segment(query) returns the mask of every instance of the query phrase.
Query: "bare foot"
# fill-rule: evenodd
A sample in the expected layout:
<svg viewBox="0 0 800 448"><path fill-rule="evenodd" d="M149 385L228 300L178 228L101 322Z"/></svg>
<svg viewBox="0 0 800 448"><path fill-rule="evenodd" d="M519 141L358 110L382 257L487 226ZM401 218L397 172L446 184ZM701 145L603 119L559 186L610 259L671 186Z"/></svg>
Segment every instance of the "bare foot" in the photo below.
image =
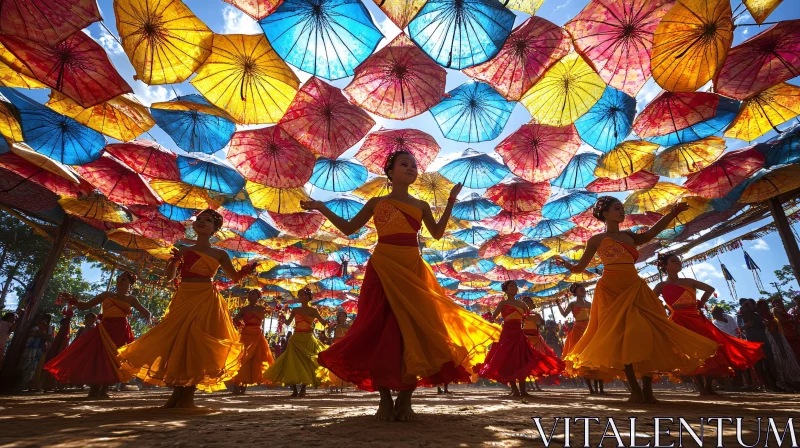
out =
<svg viewBox="0 0 800 448"><path fill-rule="evenodd" d="M174 408L194 408L198 407L194 404L194 393L196 389L196 386L185 386L180 398L175 404Z"/></svg>
<svg viewBox="0 0 800 448"><path fill-rule="evenodd" d="M658 404L661 402L654 397L652 389L648 389L650 390L644 390L643 393L644 401L645 403L654 404Z"/></svg>
<svg viewBox="0 0 800 448"><path fill-rule="evenodd" d="M402 391L399 395L396 404L396 421L408 422L418 420L417 414L413 411L411 403L411 395L414 391Z"/></svg>
<svg viewBox="0 0 800 448"><path fill-rule="evenodd" d="M171 396L168 400L162 407L165 408L174 408L176 404L180 398L182 394L182 387L177 386L173 388L173 392Z"/></svg>
<svg viewBox="0 0 800 448"><path fill-rule="evenodd" d="M392 422L395 421L394 403L393 402L390 393L381 393L381 399L377 411L375 415L376 419L383 421L388 421Z"/></svg>
<svg viewBox="0 0 800 448"><path fill-rule="evenodd" d="M627 401L629 403L639 404L640 403L645 403L645 399L644 396L641 391L631 391L631 395Z"/></svg>
<svg viewBox="0 0 800 448"><path fill-rule="evenodd" d="M306 389L305 385L303 385L298 395L300 397L305 397L306 395Z"/></svg>

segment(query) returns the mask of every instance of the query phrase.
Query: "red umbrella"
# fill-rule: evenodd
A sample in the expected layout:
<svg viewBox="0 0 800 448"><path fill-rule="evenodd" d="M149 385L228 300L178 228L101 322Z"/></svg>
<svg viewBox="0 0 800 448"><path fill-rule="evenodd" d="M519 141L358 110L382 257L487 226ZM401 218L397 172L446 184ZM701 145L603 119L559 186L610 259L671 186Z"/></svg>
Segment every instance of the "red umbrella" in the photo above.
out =
<svg viewBox="0 0 800 448"><path fill-rule="evenodd" d="M89 36L82 32L76 32L65 40L53 45L42 44L13 36L0 34L0 41L8 50L25 63L36 79L69 97L84 108L92 107L123 94L134 92L119 74L111 63L105 50Z"/></svg>
<svg viewBox="0 0 800 448"><path fill-rule="evenodd" d="M661 219L662 215L658 213L654 212L647 212L643 214L626 214L624 220L619 227L622 229L628 229L632 227L639 226L645 226L649 227L653 225Z"/></svg>
<svg viewBox="0 0 800 448"><path fill-rule="evenodd" d="M713 199L723 197L739 184L751 176L757 171L763 167L765 159L764 155L752 146L729 152L711 164L699 171L688 176L683 186L694 194L707 199Z"/></svg>
<svg viewBox="0 0 800 448"><path fill-rule="evenodd" d="M494 281L519 280L525 280L530 274L529 272L520 269L516 270L511 270L499 265L494 267L483 275L488 279Z"/></svg>
<svg viewBox="0 0 800 448"><path fill-rule="evenodd" d="M240 173L247 179L260 184L278 188L294 188L301 187L310 179L315 163L315 157L311 152L296 141L280 126L273 126L264 128L235 132L230 142L227 157Z"/></svg>
<svg viewBox="0 0 800 448"><path fill-rule="evenodd" d="M467 76L484 81L493 87L509 101L518 101L527 92L552 65L568 53L571 48L569 35L560 27L540 17L530 17L512 32L497 55L488 61L462 70Z"/></svg>
<svg viewBox="0 0 800 448"><path fill-rule="evenodd" d="M652 48L654 32L661 19L669 10L676 0L595 0L590 2L579 14L564 26L574 39L575 48L589 63L607 84L634 97L650 76L650 52Z"/></svg>
<svg viewBox="0 0 800 448"><path fill-rule="evenodd" d="M318 278L326 278L335 276L339 276L341 273L342 265L335 261L327 261L310 267L312 268L312 275Z"/></svg>
<svg viewBox="0 0 800 448"><path fill-rule="evenodd" d="M58 196L46 188L35 182L29 181L17 174L4 168L0 168L0 203L9 205L24 211L35 212L55 209L58 205Z"/></svg>
<svg viewBox="0 0 800 448"><path fill-rule="evenodd" d="M222 207L217 210L222 216L225 227L235 231L244 232L258 219L249 215L237 214Z"/></svg>
<svg viewBox="0 0 800 448"><path fill-rule="evenodd" d="M514 213L521 213L537 211L541 211L542 207L550 195L551 187L549 182L532 183L520 178L514 178L488 188L484 196L507 211Z"/></svg>
<svg viewBox="0 0 800 448"><path fill-rule="evenodd" d="M563 237L566 241L577 243L582 245L587 243L589 239L594 235L594 231L578 226L571 229L564 234Z"/></svg>
<svg viewBox="0 0 800 448"><path fill-rule="evenodd" d="M225 2L233 5L256 21L260 20L272 13L282 2L282 0L222 0Z"/></svg>
<svg viewBox="0 0 800 448"><path fill-rule="evenodd" d="M478 255L483 258L492 258L507 253L510 248L524 236L522 233L511 233L509 234L499 234L483 243L478 250Z"/></svg>
<svg viewBox="0 0 800 448"><path fill-rule="evenodd" d="M96 0L8 0L0 2L0 34L7 34L49 45L53 45L66 39L92 23L102 19Z"/></svg>
<svg viewBox="0 0 800 448"><path fill-rule="evenodd" d="M215 243L215 246L232 250L242 252L246 252L265 253L270 250L262 245L248 240L242 237L237 236L235 237L226 239L222 241Z"/></svg>
<svg viewBox="0 0 800 448"><path fill-rule="evenodd" d="M156 143L148 140L137 140L133 142L114 144L110 144L105 147L105 152L115 157L143 176L148 179L155 179L175 181L180 181L180 173L177 167L175 154Z"/></svg>
<svg viewBox="0 0 800 448"><path fill-rule="evenodd" d="M93 162L75 167L79 174L104 194L110 200L123 205L133 204L138 205L158 205L162 202L144 179L132 169L110 154L104 154Z"/></svg>
<svg viewBox="0 0 800 448"><path fill-rule="evenodd" d="M23 181L32 181L53 192L58 195L75 197L91 192L94 188L81 179L76 183L43 168L39 166L10 151L0 155L0 166L20 176Z"/></svg>
<svg viewBox="0 0 800 448"><path fill-rule="evenodd" d="M155 216L139 218L132 223L122 226L132 232L148 238L164 241L172 245L179 240L185 238L185 228L182 223L174 221L154 215Z"/></svg>
<svg viewBox="0 0 800 448"><path fill-rule="evenodd" d="M598 178L587 185L586 189L592 193L619 192L642 189L648 189L653 187L659 181L659 176L643 169L631 175L620 179Z"/></svg>
<svg viewBox="0 0 800 448"><path fill-rule="evenodd" d="M782 21L731 49L715 81L715 89L720 94L741 100L745 99L771 87L800 75L800 19Z"/></svg>
<svg viewBox="0 0 800 448"><path fill-rule="evenodd" d="M417 163L419 172L424 172L437 155L440 149L435 139L427 133L414 129L396 129L388 130L383 129L369 134L367 138L355 156L372 173L383 175L386 162L391 154L398 151L407 151L414 155Z"/></svg>
<svg viewBox="0 0 800 448"><path fill-rule="evenodd" d="M407 119L423 113L431 107L438 104L445 92L446 71L411 41L405 34L401 33L386 46L369 57L355 69L355 76L351 83L344 89L356 104L366 110L382 117L394 119Z"/></svg>
<svg viewBox="0 0 800 448"><path fill-rule="evenodd" d="M315 235L323 224L326 219L321 213L315 211L311 212L305 212L285 214L281 214L269 212L270 216L278 229L290 235L302 238L309 238Z"/></svg>
<svg viewBox="0 0 800 448"><path fill-rule="evenodd" d="M374 120L360 108L350 103L340 90L313 76L297 93L287 111L279 122L280 126L297 141L317 155L335 159L363 138L375 124Z"/></svg>
<svg viewBox="0 0 800 448"><path fill-rule="evenodd" d="M642 138L661 136L676 132L715 117L719 100L719 96L715 94L706 92L676 93L663 90L657 97L646 106L633 122L633 131Z"/></svg>
<svg viewBox="0 0 800 448"><path fill-rule="evenodd" d="M478 225L484 227L503 233L509 233L520 230L526 227L535 226L542 217L540 212L536 211L527 213L512 213L503 209L497 216L491 217L478 222Z"/></svg>
<svg viewBox="0 0 800 448"><path fill-rule="evenodd" d="M521 126L518 130L507 137L495 148L497 153L501 156L508 167L514 174L530 182L540 182L549 180L558 176L576 153L581 143L580 138L574 125L558 127L530 123Z"/></svg>
<svg viewBox="0 0 800 448"><path fill-rule="evenodd" d="M577 225L587 229L593 232L597 232L601 231L605 229L605 224L594 217L592 212L592 208L590 208L585 211L569 219Z"/></svg>

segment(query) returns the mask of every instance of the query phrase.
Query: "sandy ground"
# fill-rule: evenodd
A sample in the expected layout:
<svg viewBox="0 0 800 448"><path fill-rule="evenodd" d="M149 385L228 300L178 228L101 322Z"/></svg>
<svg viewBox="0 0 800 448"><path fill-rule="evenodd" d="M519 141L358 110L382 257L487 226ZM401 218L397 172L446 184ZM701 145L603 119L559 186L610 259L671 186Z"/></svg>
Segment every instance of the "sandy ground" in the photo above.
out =
<svg viewBox="0 0 800 448"><path fill-rule="evenodd" d="M617 389L609 396L590 396L582 389L547 388L526 403L505 398L506 390L492 387L456 386L450 396L436 395L435 389L422 389L416 395L416 409L421 418L419 422L405 423L376 422L373 417L378 395L350 390L338 395L322 390L309 390L309 396L301 399L288 398L288 390L254 390L243 396L233 396L229 393L198 394L199 410L167 410L158 408L170 394L168 389L115 393L111 400L89 401L79 392L22 395L0 397L0 447L42 446L120 446L229 447L241 445L306 447L315 446L360 448L370 446L390 447L479 446L544 446L531 417L541 416L548 433L554 416L599 417L602 423L591 425L591 445L597 447L608 417L614 417L625 446L630 444L629 416L639 417L636 431L641 446L653 435L653 417L684 417L699 429L699 417L744 417L743 440L749 445L757 440L757 417L774 417L782 429L789 416L799 421L794 424L800 442L800 396L733 392L709 399L702 399L682 389L659 391L660 405L626 405L624 391ZM583 446L583 423L571 425L572 446ZM725 446L736 446L735 425L726 423L723 431ZM705 446L715 446L716 429L706 427ZM553 446L564 445L563 425L558 425ZM762 423L760 447L765 445L766 423ZM617 446L615 439L604 440L603 446ZM696 446L686 434L684 446ZM677 440L666 436L661 443L667 444Z"/></svg>

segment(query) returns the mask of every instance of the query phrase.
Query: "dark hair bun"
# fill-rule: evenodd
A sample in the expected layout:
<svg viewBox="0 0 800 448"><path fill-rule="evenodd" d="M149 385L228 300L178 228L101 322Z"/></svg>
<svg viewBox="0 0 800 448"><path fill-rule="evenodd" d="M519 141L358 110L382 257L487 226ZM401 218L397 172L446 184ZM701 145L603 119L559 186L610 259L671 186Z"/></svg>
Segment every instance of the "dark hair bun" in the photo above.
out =
<svg viewBox="0 0 800 448"><path fill-rule="evenodd" d="M612 196L603 196L598 198L595 204L592 209L592 215L597 219L602 222L607 221L603 215L604 212L607 212L614 203L619 201L618 199Z"/></svg>

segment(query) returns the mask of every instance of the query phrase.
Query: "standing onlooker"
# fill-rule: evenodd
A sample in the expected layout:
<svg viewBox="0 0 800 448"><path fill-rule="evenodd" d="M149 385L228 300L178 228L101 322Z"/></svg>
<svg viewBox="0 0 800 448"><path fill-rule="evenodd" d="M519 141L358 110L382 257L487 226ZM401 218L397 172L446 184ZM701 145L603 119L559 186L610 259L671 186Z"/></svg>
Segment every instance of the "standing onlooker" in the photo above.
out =
<svg viewBox="0 0 800 448"><path fill-rule="evenodd" d="M739 328L735 319L731 316L725 313L721 307L715 306L711 312L713 318L712 322L716 327L730 336L739 337L738 330Z"/></svg>
<svg viewBox="0 0 800 448"><path fill-rule="evenodd" d="M71 310L61 319L58 330L45 356L44 361L46 363L57 356L69 346L71 329L71 319L73 315ZM42 374L41 385L42 390L47 391L51 390L62 389L63 385L56 380L49 372L43 370Z"/></svg>
<svg viewBox="0 0 800 448"><path fill-rule="evenodd" d="M44 359L49 343L53 338L53 330L50 325L52 317L48 314L42 312L37 318L36 322L29 331L27 337L26 345L21 357L18 368L21 373L20 377L22 390L26 390L36 391L40 389L40 374Z"/></svg>
<svg viewBox="0 0 800 448"><path fill-rule="evenodd" d="M17 318L18 318L17 314L13 312L7 312L2 316L2 320L0 320L0 367L2 367L7 344L10 337L11 333L15 331Z"/></svg>
<svg viewBox="0 0 800 448"><path fill-rule="evenodd" d="M756 309L756 302L752 299L740 299L741 306L737 318L741 320L740 328L744 330L746 340L754 342L761 342L763 350L765 354L765 358L756 363L755 369L762 382L768 390L775 391L777 375L773 353L767 337L767 329L765 323L759 314Z"/></svg>
<svg viewBox="0 0 800 448"><path fill-rule="evenodd" d="M74 340L76 340L91 329L95 328L97 319L97 315L93 312L89 312L84 315L84 323L82 327L78 329Z"/></svg>

